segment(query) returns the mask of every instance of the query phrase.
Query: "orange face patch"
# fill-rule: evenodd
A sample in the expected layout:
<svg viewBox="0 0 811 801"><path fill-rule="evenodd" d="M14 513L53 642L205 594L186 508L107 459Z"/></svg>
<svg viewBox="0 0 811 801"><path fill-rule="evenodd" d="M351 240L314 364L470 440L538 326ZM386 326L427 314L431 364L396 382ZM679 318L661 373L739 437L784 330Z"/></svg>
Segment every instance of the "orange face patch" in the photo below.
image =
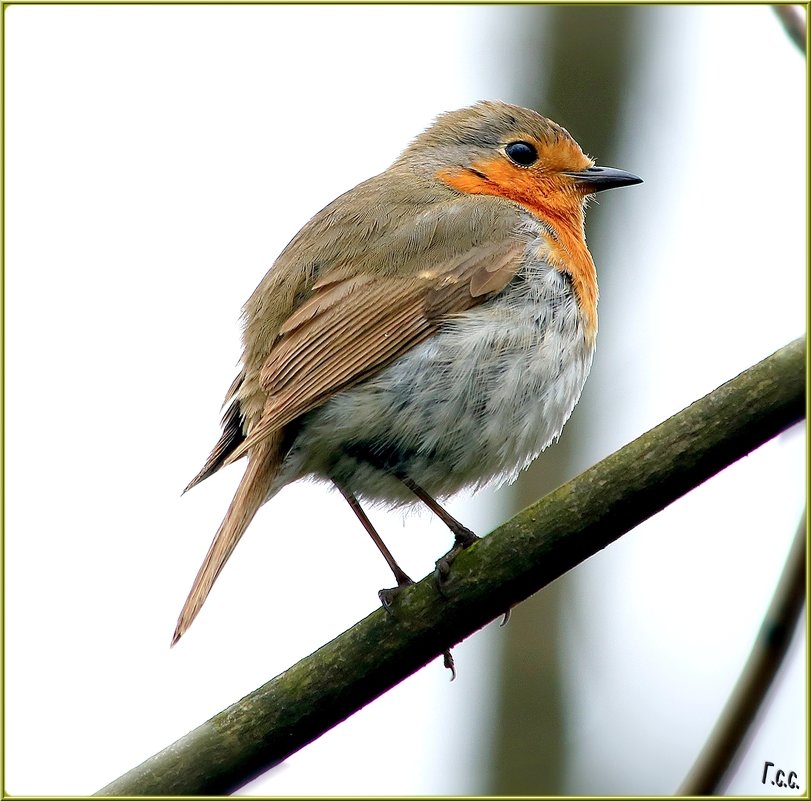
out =
<svg viewBox="0 0 811 801"><path fill-rule="evenodd" d="M560 171L545 169L519 167L505 158L495 157L474 163L471 168L438 171L437 178L447 185L461 192L497 196L519 204L554 232L554 236L545 235L548 248L546 257L552 266L570 275L586 324L587 336L592 337L596 332L597 283L595 266L585 243L583 193L574 182ZM583 155L583 165L571 166L571 160L559 169L578 170L588 166L592 163Z"/></svg>

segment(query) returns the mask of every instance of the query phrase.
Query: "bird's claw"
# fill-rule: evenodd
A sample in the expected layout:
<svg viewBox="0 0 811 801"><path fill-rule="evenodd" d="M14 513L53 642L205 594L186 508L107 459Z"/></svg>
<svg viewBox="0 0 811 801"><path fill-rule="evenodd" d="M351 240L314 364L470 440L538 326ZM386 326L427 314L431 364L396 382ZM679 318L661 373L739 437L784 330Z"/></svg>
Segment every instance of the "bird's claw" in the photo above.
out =
<svg viewBox="0 0 811 801"><path fill-rule="evenodd" d="M450 567L452 560L447 559L450 553L436 561L434 575L434 583L439 594L445 597L443 586L450 572Z"/></svg>
<svg viewBox="0 0 811 801"><path fill-rule="evenodd" d="M452 563L460 553L480 539L475 533L465 527L455 532L455 543L448 553L435 562L434 581L439 593L444 596L443 585L450 573Z"/></svg>
<svg viewBox="0 0 811 801"><path fill-rule="evenodd" d="M401 587L395 587L388 589L382 589L378 592L378 596L384 609L391 614L392 612L392 606L394 599Z"/></svg>
<svg viewBox="0 0 811 801"><path fill-rule="evenodd" d="M456 678L456 674L455 663L450 649L446 649L443 653L443 658L444 668L451 670L451 682Z"/></svg>
<svg viewBox="0 0 811 801"><path fill-rule="evenodd" d="M383 607L388 614L393 614L393 604L396 598L404 588L413 584L413 580L404 574L399 578L397 587L386 589L382 589L378 592L378 596Z"/></svg>

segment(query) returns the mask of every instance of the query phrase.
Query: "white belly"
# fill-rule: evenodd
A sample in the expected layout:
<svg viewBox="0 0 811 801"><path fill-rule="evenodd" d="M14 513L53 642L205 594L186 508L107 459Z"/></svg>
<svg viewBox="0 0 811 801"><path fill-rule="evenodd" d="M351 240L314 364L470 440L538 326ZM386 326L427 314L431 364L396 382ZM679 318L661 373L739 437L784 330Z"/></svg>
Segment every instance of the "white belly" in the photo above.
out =
<svg viewBox="0 0 811 801"><path fill-rule="evenodd" d="M433 496L447 496L466 486L511 480L560 434L580 395L592 361L593 338L588 342L569 278L544 264L524 269L501 295L449 321L443 330L364 383L339 394L306 416L286 462L279 485L306 475L335 479L362 498L396 503L415 499L387 470L404 472Z"/></svg>

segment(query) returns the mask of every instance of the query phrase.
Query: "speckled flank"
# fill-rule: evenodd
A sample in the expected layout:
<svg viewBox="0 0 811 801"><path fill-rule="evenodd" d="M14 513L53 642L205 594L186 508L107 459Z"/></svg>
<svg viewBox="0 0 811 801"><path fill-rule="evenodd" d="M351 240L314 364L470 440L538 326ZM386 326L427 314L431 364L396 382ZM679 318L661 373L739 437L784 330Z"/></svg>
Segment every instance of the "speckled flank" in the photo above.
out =
<svg viewBox="0 0 811 801"><path fill-rule="evenodd" d="M510 480L557 437L577 402L591 364L594 340L586 335L570 277L536 256L548 249L542 229L536 225L536 238L528 244L524 266L506 290L482 305L451 318L438 335L402 356L398 361L364 383L335 396L322 407L309 413L281 471L280 485L307 474L335 479L366 499L391 502L414 501L402 484L372 464L406 473L432 495L446 496L465 486Z"/></svg>

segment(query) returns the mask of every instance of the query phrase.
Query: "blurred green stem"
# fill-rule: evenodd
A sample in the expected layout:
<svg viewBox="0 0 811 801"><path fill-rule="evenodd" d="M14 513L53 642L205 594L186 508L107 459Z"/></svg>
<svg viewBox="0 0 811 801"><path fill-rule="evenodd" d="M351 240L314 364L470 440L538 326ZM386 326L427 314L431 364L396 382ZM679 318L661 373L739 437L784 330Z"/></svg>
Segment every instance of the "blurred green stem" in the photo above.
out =
<svg viewBox="0 0 811 801"><path fill-rule="evenodd" d="M807 6L793 5L775 5L772 8L780 20L787 34L794 44L804 53L806 52L807 26L807 11L804 10Z"/></svg>
<svg viewBox="0 0 811 801"><path fill-rule="evenodd" d="M701 754L677 794L691 796L720 794L723 790L733 762L746 738L784 659L804 606L806 578L806 517L804 513L780 579L752 650L735 687Z"/></svg>

